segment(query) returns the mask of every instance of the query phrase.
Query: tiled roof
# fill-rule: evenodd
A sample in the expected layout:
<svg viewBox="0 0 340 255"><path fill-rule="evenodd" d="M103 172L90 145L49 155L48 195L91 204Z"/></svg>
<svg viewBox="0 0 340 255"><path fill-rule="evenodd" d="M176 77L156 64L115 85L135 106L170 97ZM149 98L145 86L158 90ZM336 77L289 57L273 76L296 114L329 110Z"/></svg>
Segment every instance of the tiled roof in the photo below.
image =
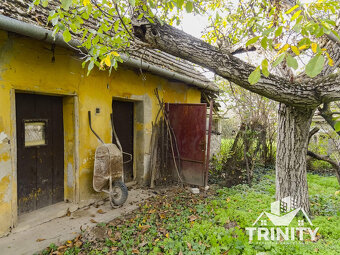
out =
<svg viewBox="0 0 340 255"><path fill-rule="evenodd" d="M215 90L217 89L216 85L209 80L196 69L195 70L195 65L187 61L173 56L164 52L156 50L148 50L144 51L138 51L130 52L130 57L140 60L141 58L145 64L147 63L165 70L171 71L188 78L197 81L201 84L206 85L207 90ZM52 26L47 21L49 11L55 7L56 7L56 0L49 1L49 6L46 8L39 6L34 7L29 13L28 9L31 1L27 0L1 0L0 5L0 14L13 19L38 26L52 31ZM89 27L96 28L96 21L90 18L85 24ZM192 85L195 86L194 81Z"/></svg>

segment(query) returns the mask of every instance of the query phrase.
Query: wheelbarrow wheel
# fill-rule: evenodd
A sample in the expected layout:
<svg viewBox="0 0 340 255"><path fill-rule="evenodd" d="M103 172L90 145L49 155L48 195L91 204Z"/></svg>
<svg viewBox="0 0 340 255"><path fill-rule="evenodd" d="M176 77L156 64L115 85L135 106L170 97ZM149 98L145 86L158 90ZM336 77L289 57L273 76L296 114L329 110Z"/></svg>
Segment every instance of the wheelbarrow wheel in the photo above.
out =
<svg viewBox="0 0 340 255"><path fill-rule="evenodd" d="M125 203L127 199L128 195L128 190L125 184L121 181L114 181L112 185L112 193L110 197L112 205L119 206Z"/></svg>

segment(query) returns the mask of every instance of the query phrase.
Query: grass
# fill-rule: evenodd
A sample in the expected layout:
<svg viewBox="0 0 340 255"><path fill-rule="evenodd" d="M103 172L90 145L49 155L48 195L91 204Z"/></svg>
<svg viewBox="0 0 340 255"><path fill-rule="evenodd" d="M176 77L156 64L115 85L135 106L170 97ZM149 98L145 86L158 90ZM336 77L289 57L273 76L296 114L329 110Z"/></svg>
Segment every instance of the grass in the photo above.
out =
<svg viewBox="0 0 340 255"><path fill-rule="evenodd" d="M244 185L239 185L232 188L213 189L208 192L194 195L182 190L175 189L170 192L156 196L143 204L132 214L116 219L109 223L102 223L96 227L105 229L106 236L99 240L89 241L86 233L76 239L68 242L58 250L62 254L211 254L338 254L340 247L340 194L338 194L339 187L335 177L322 177L315 175L308 175L308 179L310 195L312 220L315 227L319 227L318 242L306 241L302 243L298 242L290 244L269 242L265 243L250 243L245 228L250 227L261 211L270 209L270 203L275 201L274 174L258 176L256 183L251 187ZM42 254L48 254L59 249L52 244L53 248L46 249Z"/></svg>

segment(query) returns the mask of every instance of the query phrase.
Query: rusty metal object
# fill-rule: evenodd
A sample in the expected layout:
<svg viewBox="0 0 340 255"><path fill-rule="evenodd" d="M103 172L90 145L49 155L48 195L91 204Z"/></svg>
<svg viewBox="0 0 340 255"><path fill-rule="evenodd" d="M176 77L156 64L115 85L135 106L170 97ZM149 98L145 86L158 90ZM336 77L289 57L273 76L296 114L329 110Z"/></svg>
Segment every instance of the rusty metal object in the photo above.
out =
<svg viewBox="0 0 340 255"><path fill-rule="evenodd" d="M206 160L206 164L205 181L205 186L209 185L208 184L209 169L210 155L211 136L212 128L212 116L213 106L213 102L211 99L209 109L210 109L209 113L209 117L208 138L207 147Z"/></svg>
<svg viewBox="0 0 340 255"><path fill-rule="evenodd" d="M206 149L206 104L174 104L168 103L165 107L168 117L178 145L180 161L180 173L185 183L196 185L204 186L206 167L205 162L206 159L205 155ZM173 170L174 166L173 163L169 161L169 168ZM177 159L178 155L176 155Z"/></svg>
<svg viewBox="0 0 340 255"><path fill-rule="evenodd" d="M95 132L92 127L91 122L91 111L88 112L89 121L89 125L91 130L102 143L96 150L95 157L93 179L93 187L95 191L100 192L106 192L109 196L110 203L112 207L119 206L125 203L127 199L128 195L128 189L124 183L123 174L123 154L127 154L131 156L132 161L132 155L128 153L123 152L117 135L115 131L112 114L111 119L112 130L119 146L119 148L114 144L105 144L101 139Z"/></svg>
<svg viewBox="0 0 340 255"><path fill-rule="evenodd" d="M121 180L123 173L123 158L122 153L115 144L104 144L97 147L95 154L94 170L93 179L93 187L95 191L99 192L109 188L110 175L112 176L112 180Z"/></svg>

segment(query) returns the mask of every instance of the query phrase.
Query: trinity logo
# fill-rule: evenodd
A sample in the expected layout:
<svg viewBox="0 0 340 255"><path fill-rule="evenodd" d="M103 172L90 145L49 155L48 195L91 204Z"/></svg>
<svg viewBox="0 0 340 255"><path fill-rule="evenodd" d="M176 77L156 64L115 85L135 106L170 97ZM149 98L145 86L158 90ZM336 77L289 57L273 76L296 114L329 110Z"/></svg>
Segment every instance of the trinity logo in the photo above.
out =
<svg viewBox="0 0 340 255"><path fill-rule="evenodd" d="M313 225L311 221L303 208L300 208L296 206L296 199L292 199L291 197L286 197L278 201L274 201L276 202L271 203L271 213L265 211L260 214L260 215L253 224L253 226L256 225L261 218L265 218L262 216L266 215L272 223L276 226L288 226L297 214L301 211L303 214L305 218L311 226ZM299 226L303 226L304 225L304 221L299 220ZM266 220L261 220L262 225L266 226Z"/></svg>
<svg viewBox="0 0 340 255"><path fill-rule="evenodd" d="M254 240L254 234L258 233L257 234L257 241L269 240L274 241L284 241L289 240L294 241L295 239L304 240L304 233L307 237L308 234L311 241L315 241L317 232L319 228L313 230L309 227L305 227L305 225L313 226L312 222L303 208L297 206L297 200L292 197L286 197L278 201L271 203L271 211L269 212L265 211L260 214L253 224L254 227L246 228L249 234L249 240L252 241ZM292 222L297 215L299 215L297 222L298 227L288 227ZM278 227L280 226L285 228Z"/></svg>

